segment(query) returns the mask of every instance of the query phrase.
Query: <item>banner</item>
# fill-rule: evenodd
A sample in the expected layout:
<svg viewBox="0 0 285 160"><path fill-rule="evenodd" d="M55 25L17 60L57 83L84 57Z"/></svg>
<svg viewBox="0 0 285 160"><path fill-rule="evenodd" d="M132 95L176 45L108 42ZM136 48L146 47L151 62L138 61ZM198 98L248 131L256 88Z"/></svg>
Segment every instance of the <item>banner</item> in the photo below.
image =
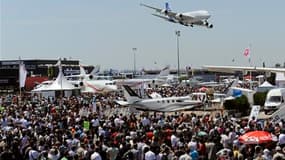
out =
<svg viewBox="0 0 285 160"><path fill-rule="evenodd" d="M248 121L248 124L254 117L255 122L257 119L259 114L260 108L260 106L258 105L253 105L252 107Z"/></svg>
<svg viewBox="0 0 285 160"><path fill-rule="evenodd" d="M271 115L272 121L274 124L279 123L282 119L285 120L285 106L283 105L281 106L280 107L280 108Z"/></svg>
<svg viewBox="0 0 285 160"><path fill-rule="evenodd" d="M27 75L27 71L24 64L21 62L20 61L19 70L19 87L21 88L25 86L25 83Z"/></svg>

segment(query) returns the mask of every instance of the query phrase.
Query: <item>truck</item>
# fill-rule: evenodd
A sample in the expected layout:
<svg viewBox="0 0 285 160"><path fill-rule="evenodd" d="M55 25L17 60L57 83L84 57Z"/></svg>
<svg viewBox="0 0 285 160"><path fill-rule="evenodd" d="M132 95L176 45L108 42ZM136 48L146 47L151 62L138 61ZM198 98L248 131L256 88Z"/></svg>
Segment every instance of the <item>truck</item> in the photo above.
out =
<svg viewBox="0 0 285 160"><path fill-rule="evenodd" d="M264 106L264 110L265 114L270 113L268 112L273 112L285 106L285 88L274 88L276 89L272 89L267 93L265 102Z"/></svg>

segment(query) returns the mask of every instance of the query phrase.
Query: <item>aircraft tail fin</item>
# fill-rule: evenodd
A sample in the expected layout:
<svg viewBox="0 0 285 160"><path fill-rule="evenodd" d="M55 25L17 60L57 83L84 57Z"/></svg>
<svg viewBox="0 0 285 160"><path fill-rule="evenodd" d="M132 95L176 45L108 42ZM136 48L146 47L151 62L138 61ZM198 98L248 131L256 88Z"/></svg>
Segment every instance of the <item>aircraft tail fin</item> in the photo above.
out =
<svg viewBox="0 0 285 160"><path fill-rule="evenodd" d="M163 76L168 76L170 73L170 67L168 64L166 67L162 69L159 75L160 77Z"/></svg>
<svg viewBox="0 0 285 160"><path fill-rule="evenodd" d="M82 65L79 65L80 71L80 76L85 77L86 75L85 69L84 69Z"/></svg>
<svg viewBox="0 0 285 160"><path fill-rule="evenodd" d="M123 85L123 89L124 95L128 103L131 104L137 101L141 100L141 99L138 95L137 93L128 86L127 85Z"/></svg>
<svg viewBox="0 0 285 160"><path fill-rule="evenodd" d="M166 2L165 5L165 10L170 11L171 11L171 10L170 6L168 2Z"/></svg>
<svg viewBox="0 0 285 160"><path fill-rule="evenodd" d="M225 92L226 95L232 95L232 91L233 92L231 88L232 87L237 87L239 80L237 77L235 80L234 80L226 87Z"/></svg>
<svg viewBox="0 0 285 160"><path fill-rule="evenodd" d="M91 75L95 75L99 73L100 71L100 65L96 65L92 71L90 73Z"/></svg>

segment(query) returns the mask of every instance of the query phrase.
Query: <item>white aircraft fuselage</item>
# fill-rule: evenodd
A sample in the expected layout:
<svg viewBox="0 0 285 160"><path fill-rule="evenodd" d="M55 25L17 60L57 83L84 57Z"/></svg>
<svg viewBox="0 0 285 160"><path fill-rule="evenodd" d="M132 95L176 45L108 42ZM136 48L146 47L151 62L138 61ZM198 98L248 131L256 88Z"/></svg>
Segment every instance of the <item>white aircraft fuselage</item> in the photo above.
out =
<svg viewBox="0 0 285 160"><path fill-rule="evenodd" d="M172 112L190 110L203 105L203 102L199 100L191 100L189 96L177 97L167 97L163 98L147 99L143 99L138 96L129 86L123 86L124 91L124 95L128 102L124 101L117 101L118 104L125 105L132 107L138 110L148 111L167 112Z"/></svg>
<svg viewBox="0 0 285 160"><path fill-rule="evenodd" d="M208 11L204 10L200 10L188 12L181 13L172 11L170 8L168 3L165 3L165 9L153 7L145 4L140 4L143 6L154 10L160 14L152 14L152 15L160 18L173 23L177 23L181 24L185 26L189 26L193 27L195 25L200 26L204 26L208 28L213 28L213 24L209 24L207 20L211 17L211 16Z"/></svg>

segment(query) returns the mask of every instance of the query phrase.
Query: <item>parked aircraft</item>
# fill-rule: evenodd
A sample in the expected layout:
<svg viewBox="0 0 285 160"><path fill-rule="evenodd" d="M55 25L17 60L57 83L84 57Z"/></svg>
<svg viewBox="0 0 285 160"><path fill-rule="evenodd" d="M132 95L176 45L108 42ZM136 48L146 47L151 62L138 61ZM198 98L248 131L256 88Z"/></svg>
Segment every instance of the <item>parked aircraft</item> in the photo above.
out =
<svg viewBox="0 0 285 160"><path fill-rule="evenodd" d="M82 65L79 65L80 70L80 74L76 75L65 76L67 77L65 78L68 78L70 80L77 80L81 79L81 80L85 79L86 80L91 80L95 78L100 71L100 65L96 65L92 71L88 74L86 74L86 72Z"/></svg>
<svg viewBox="0 0 285 160"><path fill-rule="evenodd" d="M170 71L170 67L168 66L167 66L161 70L160 74L156 76L156 78L149 79L145 78L141 79L137 78L131 79L120 79L114 80L116 84L118 87L122 87L124 85L131 86L129 87L136 88L146 88L140 86L156 85L158 86L164 84L168 82L174 81L174 77L173 77L169 75Z"/></svg>
<svg viewBox="0 0 285 160"><path fill-rule="evenodd" d="M172 112L190 110L196 108L194 107L199 107L203 105L203 102L199 100L190 100L190 96L176 97L157 98L153 99L143 99L136 94L129 86L123 85L123 87L124 95L127 100L128 101L115 101L120 105L133 107L138 110L148 111L167 112Z"/></svg>
<svg viewBox="0 0 285 160"><path fill-rule="evenodd" d="M170 9L169 4L170 3L165 3L165 9L153 7L145 4L142 4L140 5L152 9L161 14L152 14L152 15L163 19L170 22L174 23L178 23L185 26L189 26L193 27L195 25L200 26L204 26L208 28L213 28L213 24L209 24L208 20L211 16L208 11L204 10L200 10L189 12L180 13L178 12L174 12Z"/></svg>
<svg viewBox="0 0 285 160"><path fill-rule="evenodd" d="M100 66L96 66L90 74L87 74L82 66L80 66L80 74L78 75L68 76L69 79L77 78L74 80L68 80L77 87L81 88L81 92L90 92L95 93L107 92L116 91L117 89L117 87L114 81L110 80L106 80L102 79L100 80L96 79L98 73L100 69Z"/></svg>

